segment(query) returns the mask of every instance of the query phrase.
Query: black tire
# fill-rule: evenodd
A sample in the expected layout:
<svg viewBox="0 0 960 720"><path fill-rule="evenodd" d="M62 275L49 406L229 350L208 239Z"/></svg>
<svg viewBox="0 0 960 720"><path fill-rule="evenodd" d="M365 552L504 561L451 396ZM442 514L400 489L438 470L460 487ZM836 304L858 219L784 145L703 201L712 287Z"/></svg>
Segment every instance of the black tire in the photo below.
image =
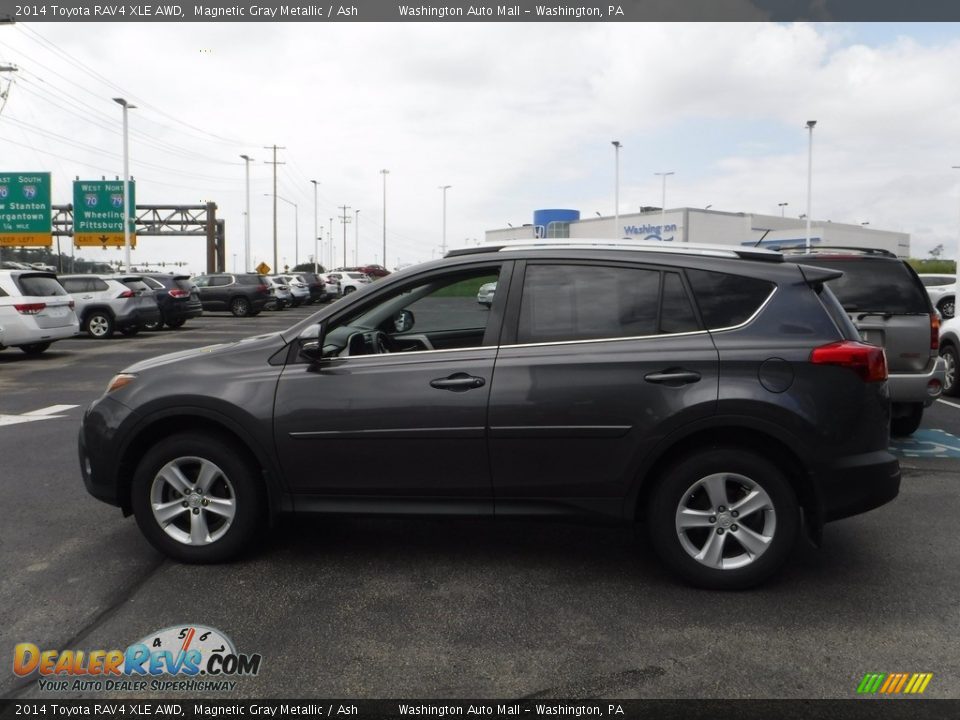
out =
<svg viewBox="0 0 960 720"><path fill-rule="evenodd" d="M353 287L348 287L344 289L343 294L345 296L355 291L357 289Z"/></svg>
<svg viewBox="0 0 960 720"><path fill-rule="evenodd" d="M114 324L112 316L108 312L97 310L88 315L84 322L84 327L90 337L96 339L108 339L113 336L114 328Z"/></svg>
<svg viewBox="0 0 960 720"><path fill-rule="evenodd" d="M166 322L171 329L178 329L185 324L185 318L177 318Z"/></svg>
<svg viewBox="0 0 960 720"><path fill-rule="evenodd" d="M922 403L895 403L893 409L893 416L891 419L891 435L895 437L905 437L913 434L919 427L922 421L924 406Z"/></svg>
<svg viewBox="0 0 960 720"><path fill-rule="evenodd" d="M181 562L202 564L222 562L235 557L248 547L260 528L265 514L264 492L256 470L234 442L215 434L194 433L170 436L160 441L148 450L136 469L131 486L132 507L139 527L150 543L162 553ZM176 477L169 473L161 474L161 470L175 463L188 482L186 494L176 490L171 482L163 479ZM209 468L212 464L219 472L204 493L198 493L201 463ZM154 514L153 502L164 505L177 513L163 526ZM233 506L233 514L228 523L220 513L209 509L213 504L225 509L230 502ZM207 534L197 531L205 540L195 542L191 533L196 523L202 522ZM181 503L188 503L182 510L178 510ZM204 500L217 502L205 506Z"/></svg>
<svg viewBox="0 0 960 720"><path fill-rule="evenodd" d="M139 326L127 326L120 331L125 336L131 337L136 335L140 333L141 327Z"/></svg>
<svg viewBox="0 0 960 720"><path fill-rule="evenodd" d="M951 344L945 344L940 350L940 355L946 364L946 375L943 393L949 396L955 396L960 395L960 383L957 382L958 358L958 352L956 347Z"/></svg>
<svg viewBox="0 0 960 720"><path fill-rule="evenodd" d="M955 316L955 297L945 297L938 303L937 308L944 320L951 319Z"/></svg>
<svg viewBox="0 0 960 720"><path fill-rule="evenodd" d="M33 343L20 346L21 351L30 356L36 356L41 354L47 350L51 346L51 342L42 342L38 343Z"/></svg>
<svg viewBox="0 0 960 720"><path fill-rule="evenodd" d="M747 450L730 447L716 447L700 451L670 466L658 478L650 496L647 511L648 529L653 546L661 560L668 568L692 585L710 589L737 590L754 586L768 578L783 566L796 541L800 524L799 507L794 490L783 471L768 460ZM691 521L703 522L703 526L681 530L678 525L681 507L691 513ZM749 494L759 489L754 507L742 516L734 514ZM721 501L714 505L704 483L709 480L711 488L722 487L722 494L712 499ZM709 553L701 560L695 556L711 549L720 551L711 563ZM753 552L742 541L749 539Z"/></svg>
<svg viewBox="0 0 960 720"><path fill-rule="evenodd" d="M245 297L234 297L230 302L230 312L236 317L246 317L250 315L250 303Z"/></svg>
<svg viewBox="0 0 960 720"><path fill-rule="evenodd" d="M161 320L156 321L151 321L144 323L143 328L144 329L152 332L161 330L165 323Z"/></svg>

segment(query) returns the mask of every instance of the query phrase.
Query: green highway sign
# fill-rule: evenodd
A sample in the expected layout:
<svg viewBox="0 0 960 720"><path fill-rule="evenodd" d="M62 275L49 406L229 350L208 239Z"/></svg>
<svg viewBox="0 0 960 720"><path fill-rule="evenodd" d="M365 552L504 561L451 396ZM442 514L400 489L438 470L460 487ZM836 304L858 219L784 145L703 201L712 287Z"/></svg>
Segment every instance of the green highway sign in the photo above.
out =
<svg viewBox="0 0 960 720"><path fill-rule="evenodd" d="M0 173L0 246L52 246L51 177L50 172Z"/></svg>
<svg viewBox="0 0 960 720"><path fill-rule="evenodd" d="M73 215L74 241L77 246L122 247L124 242L123 216L124 212L123 189L123 181L75 181L73 188ZM129 205L131 212L131 219L129 223L131 238L131 247L135 247L135 183L131 181Z"/></svg>

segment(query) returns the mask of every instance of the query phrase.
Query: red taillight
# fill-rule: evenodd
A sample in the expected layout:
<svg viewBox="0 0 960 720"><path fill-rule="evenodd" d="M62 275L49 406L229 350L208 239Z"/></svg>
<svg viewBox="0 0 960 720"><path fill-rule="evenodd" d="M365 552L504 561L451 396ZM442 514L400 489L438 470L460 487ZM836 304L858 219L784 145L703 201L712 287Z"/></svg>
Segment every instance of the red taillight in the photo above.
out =
<svg viewBox="0 0 960 720"><path fill-rule="evenodd" d="M31 315L36 315L46 308L46 303L30 303L28 304L15 304L14 307L20 314Z"/></svg>
<svg viewBox="0 0 960 720"><path fill-rule="evenodd" d="M271 291L270 287L266 285L259 285L257 289L258 292L264 294L269 294Z"/></svg>
<svg viewBox="0 0 960 720"><path fill-rule="evenodd" d="M185 298L190 296L190 293L188 291L180 289L171 289L168 293L170 297L175 298Z"/></svg>
<svg viewBox="0 0 960 720"><path fill-rule="evenodd" d="M940 319L938 314L934 312L930 314L930 350L939 350L939 339Z"/></svg>
<svg viewBox="0 0 960 720"><path fill-rule="evenodd" d="M126 290L119 295L118 298L131 298L135 296L135 293L131 290Z"/></svg>
<svg viewBox="0 0 960 720"><path fill-rule="evenodd" d="M888 376L886 360L883 348L876 346L854 341L840 341L815 348L811 353L809 361L813 364L819 364L832 365L849 368L855 372L866 382L884 381Z"/></svg>

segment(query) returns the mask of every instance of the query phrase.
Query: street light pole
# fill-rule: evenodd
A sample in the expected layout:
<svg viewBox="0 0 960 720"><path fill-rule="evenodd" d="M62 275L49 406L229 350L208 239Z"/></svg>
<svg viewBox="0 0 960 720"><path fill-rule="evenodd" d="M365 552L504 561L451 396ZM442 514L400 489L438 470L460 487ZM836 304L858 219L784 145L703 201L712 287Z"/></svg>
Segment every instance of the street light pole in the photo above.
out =
<svg viewBox="0 0 960 720"><path fill-rule="evenodd" d="M245 162L245 201L246 207L245 211L244 232L244 272L251 270L250 240L250 162L254 159L245 154L239 155Z"/></svg>
<svg viewBox="0 0 960 720"><path fill-rule="evenodd" d="M443 206L442 215L442 242L441 247L445 256L446 252L446 200L447 190L451 188L451 185L443 185L438 187L442 192L443 201L442 208Z"/></svg>
<svg viewBox="0 0 960 720"><path fill-rule="evenodd" d="M788 204L788 202L777 203L781 210L781 217L784 218L785 216L785 208Z"/></svg>
<svg viewBox="0 0 960 720"><path fill-rule="evenodd" d="M334 251L333 244L334 244L332 232L333 222L332 216L329 220L329 229L328 236L330 248L329 247L330 261L330 265L327 270L332 270L334 263Z"/></svg>
<svg viewBox="0 0 960 720"><path fill-rule="evenodd" d="M615 149L615 204L614 211L615 223L614 236L615 238L620 236L619 221L619 152L622 146L619 140L615 140L611 142Z"/></svg>
<svg viewBox="0 0 960 720"><path fill-rule="evenodd" d="M660 176L662 179L662 193L661 214L660 237L662 242L664 238L665 228L665 216L666 194L666 181L667 177L674 174L674 171L654 173L655 176Z"/></svg>
<svg viewBox="0 0 960 720"><path fill-rule="evenodd" d="M131 216L130 195L129 156L128 131L128 110L137 108L130 104L123 98L114 98L115 101L123 107L123 170L124 174L123 197L124 262L125 270L129 271L131 260L130 254L131 250L130 227Z"/></svg>
<svg viewBox="0 0 960 720"><path fill-rule="evenodd" d="M386 185L387 175L389 174L389 170L385 169L381 169L380 173L382 174L383 178L383 265L385 269L387 264L386 257Z"/></svg>
<svg viewBox="0 0 960 720"><path fill-rule="evenodd" d="M318 220L317 197L317 188L318 182L315 180L310 180L314 188L314 238L315 242L314 263L314 273L319 273L319 243Z"/></svg>
<svg viewBox="0 0 960 720"><path fill-rule="evenodd" d="M358 255L359 231L359 214L360 210L356 208L355 213L355 241L354 264L359 265Z"/></svg>
<svg viewBox="0 0 960 720"><path fill-rule="evenodd" d="M808 162L808 179L807 198L806 221L806 237L805 248L808 253L811 247L811 216L812 194L812 163L813 141L813 130L816 125L817 121L811 120L806 123L809 133Z"/></svg>

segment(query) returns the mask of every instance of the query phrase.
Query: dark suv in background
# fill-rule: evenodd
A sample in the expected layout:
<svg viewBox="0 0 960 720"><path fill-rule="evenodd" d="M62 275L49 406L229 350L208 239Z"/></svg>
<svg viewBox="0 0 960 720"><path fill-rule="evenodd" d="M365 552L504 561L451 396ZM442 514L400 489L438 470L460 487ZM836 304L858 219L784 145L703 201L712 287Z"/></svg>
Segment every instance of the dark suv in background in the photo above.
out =
<svg viewBox="0 0 960 720"><path fill-rule="evenodd" d="M831 288L865 341L885 348L890 377L888 382L892 404L891 431L894 436L909 436L919 427L924 412L941 394L945 380L944 363L939 358L939 317L920 278L909 264L889 251L857 248L820 246L809 252L797 250L787 256L797 262L842 272L842 276L830 281Z"/></svg>
<svg viewBox="0 0 960 720"><path fill-rule="evenodd" d="M154 289L155 295L161 314L161 318L155 322L146 324L146 330L159 330L165 325L173 329L181 327L188 319L202 316L203 310L198 290L188 274L180 274L147 273L143 274L144 281Z"/></svg>
<svg viewBox="0 0 960 720"><path fill-rule="evenodd" d="M203 310L216 311L229 311L236 317L254 316L260 313L268 303L273 300L270 289L270 284L264 276L254 273L220 273L195 276L192 281L198 289Z"/></svg>
<svg viewBox="0 0 960 720"><path fill-rule="evenodd" d="M391 275L279 333L141 362L116 375L105 394L86 411L80 433L80 467L88 492L135 515L142 532L163 553L185 562L218 562L247 548L269 517L286 512L603 518L644 524L663 563L691 583L710 588L741 588L760 582L786 563L802 526L816 540L824 523L875 508L898 495L901 469L889 451L889 398L884 350L863 342L828 286L840 272L785 262L779 253L714 246L577 240L574 244L469 248ZM489 310L475 301L479 287L497 282Z"/></svg>

